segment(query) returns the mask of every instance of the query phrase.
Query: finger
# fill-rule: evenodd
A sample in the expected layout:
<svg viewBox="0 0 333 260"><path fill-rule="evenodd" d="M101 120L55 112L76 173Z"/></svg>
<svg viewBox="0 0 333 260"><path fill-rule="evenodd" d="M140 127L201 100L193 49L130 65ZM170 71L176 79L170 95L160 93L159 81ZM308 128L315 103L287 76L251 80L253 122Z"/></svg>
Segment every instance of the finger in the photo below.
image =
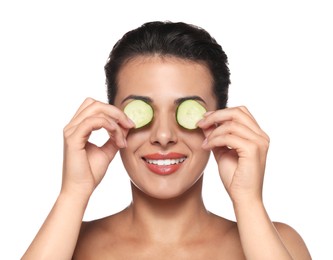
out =
<svg viewBox="0 0 333 260"><path fill-rule="evenodd" d="M94 102L96 101L92 98L88 97L89 98L86 98L82 104L80 106L74 115L72 119L72 120L76 117L77 117L78 114L82 112L81 111Z"/></svg>
<svg viewBox="0 0 333 260"><path fill-rule="evenodd" d="M76 121L71 122L70 124L65 127L65 131L68 132L68 136L69 135L73 132L74 132L78 125L82 123L88 118L95 118L93 117L100 118L104 118L110 122L111 125L111 122L115 120L111 118L111 117L101 112L102 113L94 114L85 118L84 117L82 121L78 121L77 119L77 124L74 124Z"/></svg>
<svg viewBox="0 0 333 260"><path fill-rule="evenodd" d="M250 128L245 125L239 123L235 121L226 121L216 128L209 134L208 138L214 138L223 135L230 134L238 136L244 139L255 141L260 141L263 137L255 132Z"/></svg>
<svg viewBox="0 0 333 260"><path fill-rule="evenodd" d="M225 127L222 125L212 132L204 141L202 145L203 148L209 150L216 148L224 149L225 147L236 150L239 155L249 156L258 155L259 160L262 161L260 158L265 158L269 147L269 141L253 132L252 130L243 125L228 121L227 124L231 126L229 129L229 126Z"/></svg>
<svg viewBox="0 0 333 260"><path fill-rule="evenodd" d="M256 120L252 114L250 112L246 106L239 106L238 108L248 115L250 117L251 117L254 122L259 126L258 122Z"/></svg>
<svg viewBox="0 0 333 260"><path fill-rule="evenodd" d="M76 115L70 123L70 125L74 125L78 124L85 118L91 116L95 114L103 113L109 116L115 120L120 125L125 128L132 128L134 127L134 123L127 117L125 113L116 107L99 101L97 101L89 102L92 100L88 100L85 105L82 105L82 109Z"/></svg>
<svg viewBox="0 0 333 260"><path fill-rule="evenodd" d="M116 146L114 142L110 137L105 144L101 147L101 149L108 158L109 161L112 161L116 153L119 149L120 148Z"/></svg>
<svg viewBox="0 0 333 260"><path fill-rule="evenodd" d="M87 124L94 123L94 121L91 121L87 119L94 118L103 118L108 121L108 124L107 124L103 127L108 133L111 139L115 142L122 147L127 146L126 135L127 137L128 131L128 130L121 127L109 116L102 113L99 114L85 119L78 125L71 126L71 128L66 127L64 133L65 131L65 137L68 136L72 135L77 129L80 124ZM98 125L97 128L91 131L95 131L99 129L100 129Z"/></svg>
<svg viewBox="0 0 333 260"><path fill-rule="evenodd" d="M236 150L239 157L252 157L257 158L257 156L259 152L258 146L254 143L248 140L235 135L227 134L228 135L218 136L213 137L215 138L206 139L201 147L206 150L212 150L216 148L220 147L224 149L226 148Z"/></svg>
<svg viewBox="0 0 333 260"><path fill-rule="evenodd" d="M204 129L208 128L214 125L219 125L227 121L233 121L238 122L245 125L251 129L258 134L266 138L268 138L268 137L265 132L264 133L258 124L254 119L252 115L248 113L246 108L244 107L236 107L234 108L227 108L222 110L218 110L213 113L210 114L200 121L199 121L197 125L201 128Z"/></svg>
<svg viewBox="0 0 333 260"><path fill-rule="evenodd" d="M108 128L105 129L108 131L111 140L115 140L114 141L117 145L119 148L123 148L127 147L127 143L125 134L123 130L119 126L116 122L112 121Z"/></svg>
<svg viewBox="0 0 333 260"><path fill-rule="evenodd" d="M215 124L214 126L208 127L210 128L202 129L205 137L206 139L216 128Z"/></svg>
<svg viewBox="0 0 333 260"><path fill-rule="evenodd" d="M109 133L113 140L120 149L126 147L126 143L124 134L118 124L111 120L111 122L104 117L91 117L86 119L75 127L72 128L70 132L68 130L66 133L66 137L67 143L79 149L84 149L87 142L92 132L103 128Z"/></svg>
<svg viewBox="0 0 333 260"><path fill-rule="evenodd" d="M223 122L224 121L231 121L231 120L245 123L246 124L254 125L258 126L257 122L253 119L253 117L244 111L244 108L238 107L235 107L231 108L226 108L221 110L217 110L211 113L206 113L201 121L198 122L198 126L202 128L205 128L210 126L214 124L219 124Z"/></svg>

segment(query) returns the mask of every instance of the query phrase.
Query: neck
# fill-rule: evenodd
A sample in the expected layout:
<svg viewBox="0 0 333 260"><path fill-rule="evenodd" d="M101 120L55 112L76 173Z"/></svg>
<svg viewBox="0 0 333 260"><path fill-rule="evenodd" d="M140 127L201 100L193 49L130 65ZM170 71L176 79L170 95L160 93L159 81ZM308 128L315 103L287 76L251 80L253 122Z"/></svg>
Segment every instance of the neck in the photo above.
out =
<svg viewBox="0 0 333 260"><path fill-rule="evenodd" d="M132 202L128 209L132 220L133 230L137 229L138 232L141 236L154 241L160 241L176 242L195 236L198 232L200 233L203 228L207 223L207 218L209 214L205 208L202 198L202 183L203 177L201 177L189 190L177 197L168 199L158 199L151 197L140 190L136 186L132 184L133 201Z"/></svg>

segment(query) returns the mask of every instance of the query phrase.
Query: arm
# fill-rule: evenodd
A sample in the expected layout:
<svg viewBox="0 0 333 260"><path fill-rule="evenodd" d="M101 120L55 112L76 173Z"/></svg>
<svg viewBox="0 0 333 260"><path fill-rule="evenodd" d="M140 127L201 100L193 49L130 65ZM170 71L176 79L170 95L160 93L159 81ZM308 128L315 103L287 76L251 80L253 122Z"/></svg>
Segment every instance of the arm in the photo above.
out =
<svg viewBox="0 0 333 260"><path fill-rule="evenodd" d="M304 242L297 232L290 227L284 224L272 223L263 204L261 203L255 203L249 202L249 204L234 206L243 249L248 259L291 259L310 260L311 257L307 248Z"/></svg>
<svg viewBox="0 0 333 260"><path fill-rule="evenodd" d="M123 112L112 106L98 102L92 99L86 99L68 125L64 128L64 155L62 185L60 193L50 213L34 239L22 258L23 260L30 259L38 260L39 259L71 259L76 245L84 213L90 197L93 192L104 176L109 165L119 148L127 147L125 139L128 131L134 125L127 118ZM88 141L91 132L103 128L109 132L110 136L109 140L102 146L98 147Z"/></svg>
<svg viewBox="0 0 333 260"><path fill-rule="evenodd" d="M60 193L52 209L44 223L37 234L35 238L22 258L22 260L29 259L71 259L75 247L84 213L89 198L82 198Z"/></svg>
<svg viewBox="0 0 333 260"><path fill-rule="evenodd" d="M244 107L238 107L236 108L229 108L207 113L204 119L198 123L198 126L203 129L206 139L203 144L203 148L212 150L218 165L220 177L233 203L241 241L244 253L247 259L268 259L272 260L277 259L281 260L300 259L311 259L306 247L303 243L300 247L294 231L290 228L289 233L294 232L295 240L287 243L281 236L270 219L263 204L262 195L262 191L266 160L269 144L269 138L266 133L262 130L248 110Z"/></svg>

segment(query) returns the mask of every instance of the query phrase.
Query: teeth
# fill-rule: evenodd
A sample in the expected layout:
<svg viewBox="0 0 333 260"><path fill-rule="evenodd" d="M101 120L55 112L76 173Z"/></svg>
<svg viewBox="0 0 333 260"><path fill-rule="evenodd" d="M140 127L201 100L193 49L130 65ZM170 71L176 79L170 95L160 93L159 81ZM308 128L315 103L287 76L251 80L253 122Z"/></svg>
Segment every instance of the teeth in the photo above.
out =
<svg viewBox="0 0 333 260"><path fill-rule="evenodd" d="M149 164L160 165L158 166L170 165L182 163L184 160L185 162L186 157L182 158L176 159L167 159L163 160L161 159L157 160L145 159Z"/></svg>

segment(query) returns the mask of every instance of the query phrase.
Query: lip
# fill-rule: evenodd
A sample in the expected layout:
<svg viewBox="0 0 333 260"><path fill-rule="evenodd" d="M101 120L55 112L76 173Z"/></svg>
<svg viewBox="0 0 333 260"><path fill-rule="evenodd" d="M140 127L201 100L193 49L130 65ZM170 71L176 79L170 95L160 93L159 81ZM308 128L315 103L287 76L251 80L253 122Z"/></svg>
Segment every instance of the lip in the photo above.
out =
<svg viewBox="0 0 333 260"><path fill-rule="evenodd" d="M186 157L186 155L179 153L174 152L170 152L165 154L159 153L150 154L143 156L143 158L148 159L157 160L162 159L178 159Z"/></svg>
<svg viewBox="0 0 333 260"><path fill-rule="evenodd" d="M173 153L168 153L164 154L160 153L156 153L143 156L142 158L147 168L152 172L159 175L168 175L176 172L182 166L187 157L186 155L179 153L171 152ZM180 158L185 158L185 160L182 162L175 164L164 165L160 165L149 163L148 164L147 160L156 160L177 159L182 159Z"/></svg>

